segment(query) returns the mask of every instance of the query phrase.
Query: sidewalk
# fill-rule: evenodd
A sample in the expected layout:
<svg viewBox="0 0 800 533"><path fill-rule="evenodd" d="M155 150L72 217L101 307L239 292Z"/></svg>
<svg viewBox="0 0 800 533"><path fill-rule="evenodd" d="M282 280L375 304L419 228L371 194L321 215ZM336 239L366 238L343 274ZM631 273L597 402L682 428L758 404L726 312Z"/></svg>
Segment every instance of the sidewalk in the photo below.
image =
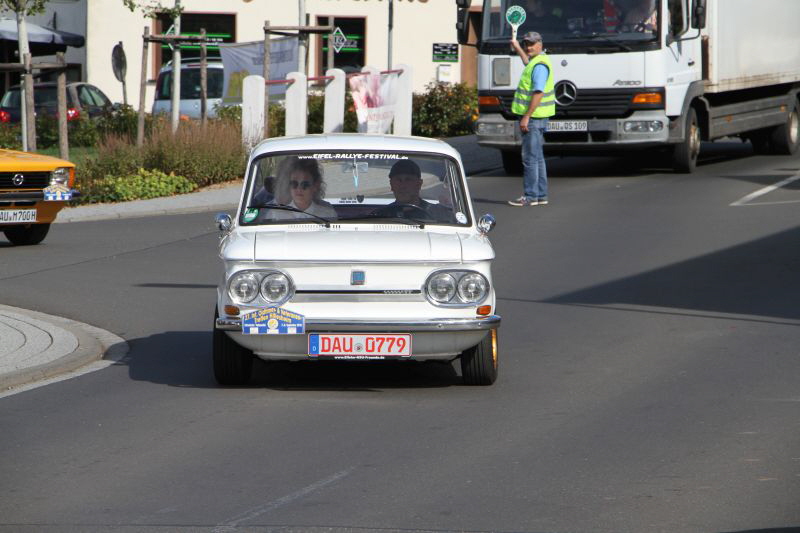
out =
<svg viewBox="0 0 800 533"><path fill-rule="evenodd" d="M111 365L128 353L128 344L121 338L107 331L64 318L12 307L0 305L0 398L37 386L50 379L64 379ZM234 209L239 202L242 184L237 182L182 195L112 204L100 204L65 208L57 216L56 223L103 220ZM502 167L499 151L478 146L474 135L444 139L460 152L467 175Z"/></svg>

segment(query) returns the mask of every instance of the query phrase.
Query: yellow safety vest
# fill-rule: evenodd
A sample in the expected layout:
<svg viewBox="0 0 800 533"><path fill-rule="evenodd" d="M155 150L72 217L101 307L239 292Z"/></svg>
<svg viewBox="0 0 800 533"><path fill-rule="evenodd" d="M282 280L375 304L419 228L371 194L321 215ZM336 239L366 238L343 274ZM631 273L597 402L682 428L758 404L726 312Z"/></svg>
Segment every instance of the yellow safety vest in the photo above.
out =
<svg viewBox="0 0 800 533"><path fill-rule="evenodd" d="M523 71L512 103L511 110L515 115L523 115L527 113L532 98L534 93L533 87L533 83L531 78L534 67L539 64L544 64L548 69L548 75L542 98L539 104L532 115L533 118L546 118L555 115L556 108L555 104L554 87L554 79L552 66L550 61L546 54L542 53L531 59L528 63Z"/></svg>

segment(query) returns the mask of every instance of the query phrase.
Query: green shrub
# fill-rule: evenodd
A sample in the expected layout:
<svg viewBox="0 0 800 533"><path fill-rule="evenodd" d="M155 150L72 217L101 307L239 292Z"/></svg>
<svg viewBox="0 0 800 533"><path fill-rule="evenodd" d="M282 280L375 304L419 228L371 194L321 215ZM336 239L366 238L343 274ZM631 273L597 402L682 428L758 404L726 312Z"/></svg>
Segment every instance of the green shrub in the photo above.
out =
<svg viewBox="0 0 800 533"><path fill-rule="evenodd" d="M470 134L474 132L474 124L477 119L477 88L461 83L452 85L437 83L431 83L426 86L426 93L413 95L413 109L412 134L430 137L446 137Z"/></svg>
<svg viewBox="0 0 800 533"><path fill-rule="evenodd" d="M129 105L120 105L102 113L100 116L95 119L97 131L101 137L106 137L110 135L124 136L132 140L136 138L138 123L138 111ZM150 114L145 114L145 132L149 131L152 124L152 118Z"/></svg>
<svg viewBox="0 0 800 533"><path fill-rule="evenodd" d="M0 125L0 148L15 150L22 150L21 128L19 124L14 124L4 123Z"/></svg>
<svg viewBox="0 0 800 533"><path fill-rule="evenodd" d="M198 187L185 177L176 175L172 173L168 174L157 170L147 170L141 167L134 174L125 176L107 176L95 184L91 200L98 202L116 202L161 197L190 192Z"/></svg>

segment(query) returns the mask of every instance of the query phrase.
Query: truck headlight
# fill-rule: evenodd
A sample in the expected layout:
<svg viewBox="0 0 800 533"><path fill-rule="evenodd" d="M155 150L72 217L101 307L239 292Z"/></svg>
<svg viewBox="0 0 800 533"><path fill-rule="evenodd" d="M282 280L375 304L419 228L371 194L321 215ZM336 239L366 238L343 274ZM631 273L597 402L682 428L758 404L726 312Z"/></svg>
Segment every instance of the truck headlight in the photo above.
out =
<svg viewBox="0 0 800 533"><path fill-rule="evenodd" d="M662 130L664 126L662 122L657 120L650 121L626 121L624 124L624 131L627 133L654 133Z"/></svg>
<svg viewBox="0 0 800 533"><path fill-rule="evenodd" d="M231 277L228 284L228 293L232 300L239 303L249 303L255 299L259 292L259 284L257 276L251 272L239 272Z"/></svg>
<svg viewBox="0 0 800 533"><path fill-rule="evenodd" d="M50 185L68 185L70 173L69 168L59 167L54 170L51 174Z"/></svg>
<svg viewBox="0 0 800 533"><path fill-rule="evenodd" d="M477 124L476 131L478 135L502 135L504 136L513 135L514 131L514 123L484 122L479 121Z"/></svg>
<svg viewBox="0 0 800 533"><path fill-rule="evenodd" d="M482 274L471 271L451 270L453 271L440 271L431 275L426 282L426 292L431 302L438 305L453 306L465 306L478 304L485 300L489 293L489 282Z"/></svg>

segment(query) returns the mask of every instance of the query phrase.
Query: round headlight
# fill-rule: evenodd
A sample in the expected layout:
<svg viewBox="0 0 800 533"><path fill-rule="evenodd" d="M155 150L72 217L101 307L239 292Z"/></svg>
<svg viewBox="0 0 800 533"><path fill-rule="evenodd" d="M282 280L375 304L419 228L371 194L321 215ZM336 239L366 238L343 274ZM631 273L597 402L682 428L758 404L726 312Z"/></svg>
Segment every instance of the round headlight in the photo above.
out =
<svg viewBox="0 0 800 533"><path fill-rule="evenodd" d="M483 276L477 273L471 273L464 276L459 280L457 288L459 298L465 303L476 303L482 301L485 297L488 291L488 282Z"/></svg>
<svg viewBox="0 0 800 533"><path fill-rule="evenodd" d="M273 273L266 276L261 283L261 294L267 301L275 303L286 299L290 292L291 286L289 279L286 275L279 273Z"/></svg>
<svg viewBox="0 0 800 533"><path fill-rule="evenodd" d="M250 302L255 299L258 294L258 279L254 274L246 272L242 272L232 276L229 282L229 287L228 291L231 298L235 301L242 303Z"/></svg>
<svg viewBox="0 0 800 533"><path fill-rule="evenodd" d="M53 185L59 184L64 185L68 184L69 178L69 168L59 167L52 172L51 177L50 184Z"/></svg>
<svg viewBox="0 0 800 533"><path fill-rule="evenodd" d="M456 281L452 275L448 273L440 273L431 277L428 282L427 290L430 297L435 301L441 303L449 302L454 296L456 292Z"/></svg>

